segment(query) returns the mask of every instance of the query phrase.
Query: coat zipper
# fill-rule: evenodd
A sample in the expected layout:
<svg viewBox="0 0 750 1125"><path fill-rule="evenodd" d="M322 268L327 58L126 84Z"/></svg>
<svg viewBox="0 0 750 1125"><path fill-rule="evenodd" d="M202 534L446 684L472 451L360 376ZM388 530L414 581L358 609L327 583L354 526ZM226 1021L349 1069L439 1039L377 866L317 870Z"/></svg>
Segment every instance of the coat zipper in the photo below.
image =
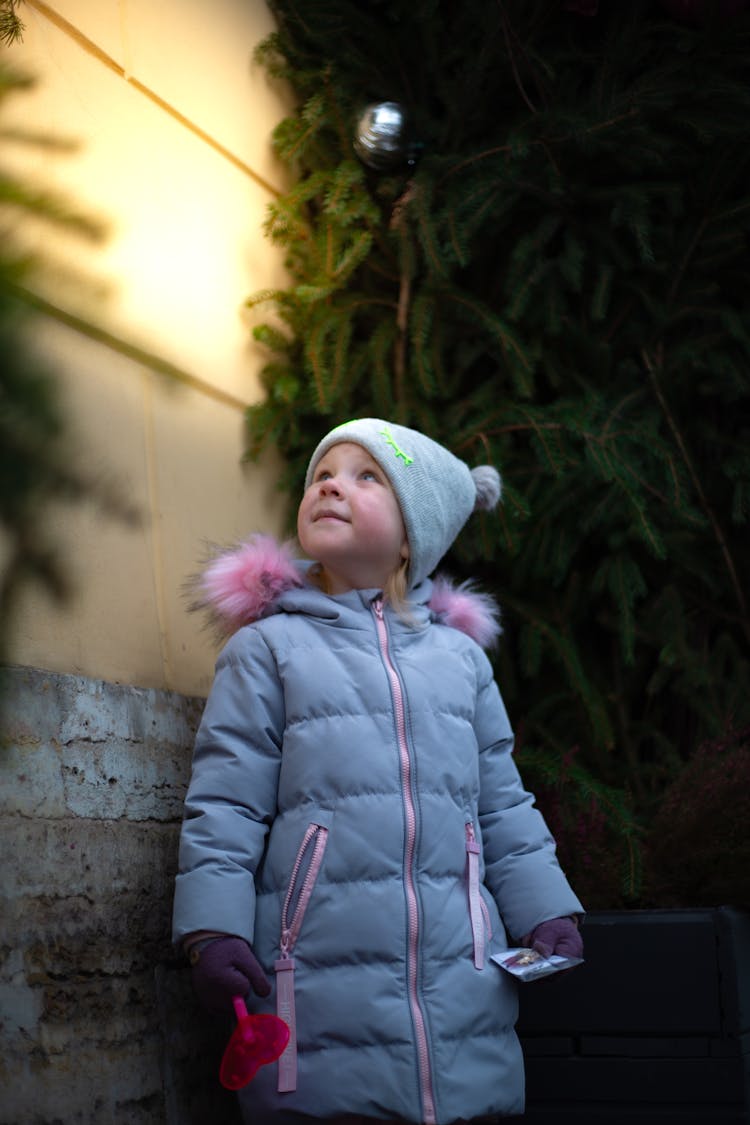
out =
<svg viewBox="0 0 750 1125"><path fill-rule="evenodd" d="M406 732L404 698L399 677L391 657L382 601L378 599L372 604L381 654L389 677L393 701L400 760L401 781L406 821L406 838L404 872L408 923L408 949L407 970L408 996L415 1032L424 1125L435 1125L436 1120L432 1079L425 1019L418 993L417 976L418 972L419 926L418 902L413 870L416 840L416 811L411 786L412 767Z"/></svg>
<svg viewBox="0 0 750 1125"><path fill-rule="evenodd" d="M281 925L280 958L275 961L277 989L277 1015L287 1023L290 1031L289 1042L279 1060L277 1090L282 1093L297 1090L297 1047L294 978L295 963L292 954L322 862L329 832L326 827L313 823L307 828L295 860L281 914ZM290 913L302 864L311 845L314 849L290 919Z"/></svg>

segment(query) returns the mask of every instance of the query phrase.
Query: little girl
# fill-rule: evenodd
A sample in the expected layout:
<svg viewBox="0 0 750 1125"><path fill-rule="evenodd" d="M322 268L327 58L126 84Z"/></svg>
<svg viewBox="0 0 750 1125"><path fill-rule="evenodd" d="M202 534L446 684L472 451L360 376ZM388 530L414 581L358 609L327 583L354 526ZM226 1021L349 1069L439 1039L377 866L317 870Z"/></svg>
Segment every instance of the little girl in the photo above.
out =
<svg viewBox="0 0 750 1125"><path fill-rule="evenodd" d="M182 833L173 933L189 954L196 993L207 1007L232 1013L231 996L241 993L255 1011L278 1011L293 1028L290 1043L278 1063L266 1065L239 1094L245 1122L394 1121L435 1125L523 1113L523 1065L516 1033L516 982L489 957L517 943L580 957L577 917L583 910L556 861L554 841L515 769L511 728L484 647L499 633L491 599L428 578L476 507L495 507L501 479L489 465L472 470L431 438L396 424L368 418L348 422L328 433L312 454L298 516L298 538L311 562L299 562L261 536L213 562L203 578L204 600L234 634L222 651L197 738Z"/></svg>

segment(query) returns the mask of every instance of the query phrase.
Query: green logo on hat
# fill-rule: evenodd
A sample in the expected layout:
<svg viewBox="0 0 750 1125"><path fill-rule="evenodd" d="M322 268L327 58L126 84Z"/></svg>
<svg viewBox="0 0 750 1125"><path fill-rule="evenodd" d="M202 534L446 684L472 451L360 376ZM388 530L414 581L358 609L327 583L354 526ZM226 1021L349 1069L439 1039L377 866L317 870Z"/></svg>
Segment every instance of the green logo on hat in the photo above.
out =
<svg viewBox="0 0 750 1125"><path fill-rule="evenodd" d="M394 451L395 458L401 458L406 466L413 464L413 458L400 449L387 426L379 432L386 438L386 444L391 446Z"/></svg>

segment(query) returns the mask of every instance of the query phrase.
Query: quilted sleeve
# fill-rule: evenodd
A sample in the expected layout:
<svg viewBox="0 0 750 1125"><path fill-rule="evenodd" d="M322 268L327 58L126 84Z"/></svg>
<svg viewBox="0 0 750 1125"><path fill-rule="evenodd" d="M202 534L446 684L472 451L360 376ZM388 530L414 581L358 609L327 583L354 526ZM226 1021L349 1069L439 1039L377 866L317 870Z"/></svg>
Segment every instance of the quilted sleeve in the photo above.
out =
<svg viewBox="0 0 750 1125"><path fill-rule="evenodd" d="M196 738L191 779L187 793L181 834L173 916L173 937L175 941L196 930L232 933L253 941L255 905L255 873L262 856L267 833L275 812L285 717L282 688L272 653L259 631L250 626L237 633L224 648L217 663L215 678Z"/></svg>
<svg viewBox="0 0 750 1125"><path fill-rule="evenodd" d="M507 713L488 661L482 657L475 726L480 750L480 768L479 823L482 836L486 884L492 893L511 939L516 940L533 929L541 921L556 917L583 913L583 907L571 889L557 861L555 843L541 814L535 807L533 795L525 789L512 755L513 737Z"/></svg>

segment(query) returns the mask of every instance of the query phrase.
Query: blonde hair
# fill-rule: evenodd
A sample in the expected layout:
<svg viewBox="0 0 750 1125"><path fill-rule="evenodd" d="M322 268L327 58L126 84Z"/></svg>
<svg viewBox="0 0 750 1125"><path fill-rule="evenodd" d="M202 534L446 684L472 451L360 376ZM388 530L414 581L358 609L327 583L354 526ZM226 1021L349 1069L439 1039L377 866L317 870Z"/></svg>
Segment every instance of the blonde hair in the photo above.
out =
<svg viewBox="0 0 750 1125"><path fill-rule="evenodd" d="M399 618L405 623L412 626L416 625L411 609L411 605L408 596L407 576L409 561L409 557L401 559L399 565L391 572L383 588L383 597L393 609Z"/></svg>

